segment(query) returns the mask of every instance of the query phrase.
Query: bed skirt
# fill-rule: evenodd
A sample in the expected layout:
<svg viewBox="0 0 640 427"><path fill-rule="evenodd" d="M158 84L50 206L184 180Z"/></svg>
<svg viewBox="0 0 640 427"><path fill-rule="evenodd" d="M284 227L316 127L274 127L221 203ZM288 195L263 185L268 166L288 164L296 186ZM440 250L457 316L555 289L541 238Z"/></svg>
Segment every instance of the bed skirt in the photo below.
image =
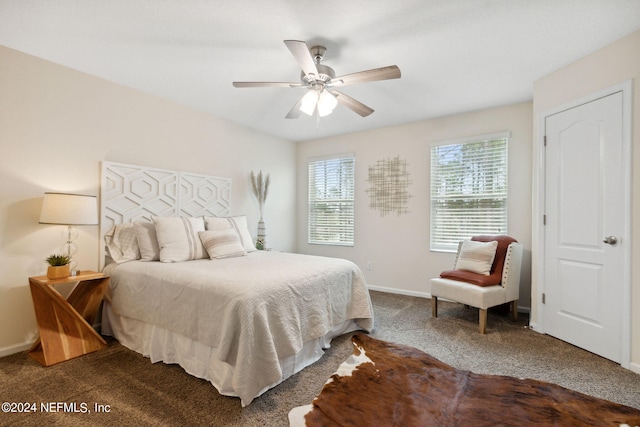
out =
<svg viewBox="0 0 640 427"><path fill-rule="evenodd" d="M164 328L134 319L115 315L106 301L103 308L102 329L102 334L113 337L126 347L149 358L152 363L161 362L168 364L178 364L189 374L208 381L223 395L237 397L233 382L233 366L214 357L214 348ZM279 360L282 374L280 380L265 387L250 399L241 399L242 406L247 406L252 400L303 369L319 360L330 345L332 339L343 334L363 329L354 321L350 319L332 330L323 337L305 342L301 351L294 355Z"/></svg>

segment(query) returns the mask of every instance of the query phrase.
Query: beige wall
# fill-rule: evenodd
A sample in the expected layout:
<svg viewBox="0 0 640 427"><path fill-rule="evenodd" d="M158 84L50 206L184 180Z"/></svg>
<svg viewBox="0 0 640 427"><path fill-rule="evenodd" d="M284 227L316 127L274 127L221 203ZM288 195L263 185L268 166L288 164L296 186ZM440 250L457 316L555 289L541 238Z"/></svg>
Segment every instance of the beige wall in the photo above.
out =
<svg viewBox="0 0 640 427"><path fill-rule="evenodd" d="M534 85L534 141L540 141L539 128L544 112L629 80L633 80L632 143L632 183L638 183L638 174L640 170L640 91L637 87L640 77L640 32L636 32L537 81ZM631 319L631 369L640 373L640 217L637 213L640 209L640 185L632 185L632 226ZM535 296L538 292L538 283L537 260L534 255L532 290ZM532 306L532 324L538 322L539 308L538 301L534 299ZM534 221L533 238L534 249L539 244L538 237L539 230L538 223ZM538 205L537 188L534 192L534 207ZM535 170L534 184L539 180Z"/></svg>
<svg viewBox="0 0 640 427"><path fill-rule="evenodd" d="M363 270L370 285L384 290L425 296L429 296L429 279L438 275L443 270L451 268L454 261L454 254L429 251L429 143L510 130L509 153L509 234L524 244L525 252L519 305L526 309L530 306L531 193L532 103L522 103L514 105L457 115L399 126L300 143L298 151L298 182L307 182L307 160L312 157L349 152L355 153L356 175L355 246L343 247L307 244L307 187L298 186L298 252L341 257L354 261ZM378 211L369 208L368 185L368 168L380 160L397 157L407 160L411 183L408 190L412 196L409 203L410 214L392 214L382 217ZM367 270L369 260L373 269Z"/></svg>
<svg viewBox="0 0 640 427"><path fill-rule="evenodd" d="M100 162L106 160L231 177L233 181L232 214L248 214L252 225L257 222L257 206L248 189L248 172L260 169L270 173L274 182L265 213L270 245L283 250L348 258L360 265L371 285L382 290L428 296L428 280L452 265L453 255L428 251L429 217L429 148L431 142L511 130L509 150L509 232L525 245L525 256L520 307L532 307L532 323L536 321L537 303L528 297L537 294L536 260L537 222L531 220L532 208L537 205L536 160L532 158L532 141L539 141L537 120L542 112L640 75L640 31L535 82L534 101L393 127L296 144L250 130L197 111L2 47L0 56L0 356L25 348L36 336L35 320L26 277L44 273L44 257L58 248L62 238L58 227L37 224L44 191L66 191L98 195ZM307 190L305 184L307 158L345 152L356 154L356 242L354 247L319 246L306 244ZM369 208L367 169L379 160L398 156L408 162L411 183L410 214L382 216ZM640 299L640 250L640 216L632 215L633 245L631 355L632 368L640 373L640 326ZM81 251L77 257L83 269L98 267L98 227L83 227L78 241ZM640 91L634 89L633 147L640 142ZM637 182L640 165L640 150L633 149L633 180ZM632 186L633 213L640 209L640 186Z"/></svg>
<svg viewBox="0 0 640 427"><path fill-rule="evenodd" d="M232 178L232 214L247 214L254 234L259 209L248 187L250 170L270 172L273 185L265 209L269 244L284 250L293 250L295 245L295 143L270 136L224 121L218 118L63 67L4 47L0 48L0 355L21 350L35 339L37 331L27 277L45 273L44 258L62 244L61 227L37 224L44 191L62 191L99 195L100 162L104 160L222 176ZM78 262L82 269L98 269L98 227L80 227Z"/></svg>

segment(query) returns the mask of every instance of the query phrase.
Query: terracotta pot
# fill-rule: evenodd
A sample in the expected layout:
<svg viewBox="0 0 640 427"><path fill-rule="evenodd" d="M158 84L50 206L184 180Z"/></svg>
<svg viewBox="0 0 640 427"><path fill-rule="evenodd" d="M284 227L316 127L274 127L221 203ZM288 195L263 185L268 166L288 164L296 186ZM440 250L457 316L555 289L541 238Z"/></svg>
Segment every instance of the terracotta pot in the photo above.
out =
<svg viewBox="0 0 640 427"><path fill-rule="evenodd" d="M65 278L70 276L70 265L69 264L62 266L48 266L47 273L47 278L51 280Z"/></svg>

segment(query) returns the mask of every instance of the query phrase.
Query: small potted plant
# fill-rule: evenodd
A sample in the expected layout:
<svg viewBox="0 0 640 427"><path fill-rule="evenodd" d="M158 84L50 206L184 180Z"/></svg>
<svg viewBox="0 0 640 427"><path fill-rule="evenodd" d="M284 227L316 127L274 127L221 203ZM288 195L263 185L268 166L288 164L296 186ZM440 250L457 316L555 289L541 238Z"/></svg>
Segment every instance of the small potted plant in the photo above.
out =
<svg viewBox="0 0 640 427"><path fill-rule="evenodd" d="M47 271L47 277L51 280L65 278L70 275L70 258L68 255L54 254L46 258L46 261L49 265Z"/></svg>

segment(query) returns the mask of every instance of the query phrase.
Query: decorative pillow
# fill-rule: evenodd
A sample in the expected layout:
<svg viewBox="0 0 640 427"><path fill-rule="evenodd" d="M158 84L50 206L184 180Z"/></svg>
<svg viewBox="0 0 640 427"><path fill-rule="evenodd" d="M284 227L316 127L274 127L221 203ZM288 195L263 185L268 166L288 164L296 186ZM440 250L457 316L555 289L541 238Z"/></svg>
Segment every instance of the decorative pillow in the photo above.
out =
<svg viewBox="0 0 640 427"><path fill-rule="evenodd" d="M242 244L239 236L233 228L229 227L230 228L203 231L199 232L199 236L211 259L216 259L240 256L247 254Z"/></svg>
<svg viewBox="0 0 640 427"><path fill-rule="evenodd" d="M480 242L469 240L463 242L458 257L456 265L456 269L465 270L488 276L490 275L491 269L495 256L498 243L497 241L485 242Z"/></svg>
<svg viewBox="0 0 640 427"><path fill-rule="evenodd" d="M257 251L248 228L246 216L242 216L238 216L222 218L216 217L204 217L207 230L211 230L226 229L230 227L234 229L238 235L245 251L248 252Z"/></svg>
<svg viewBox="0 0 640 427"><path fill-rule="evenodd" d="M497 241L498 243L491 274L487 276L464 270L451 270L442 272L440 277L449 279L462 281L481 286L490 286L499 285L501 282L506 253L510 244L516 242L514 238L505 235L489 236L476 236L472 237L471 241L486 242Z"/></svg>
<svg viewBox="0 0 640 427"><path fill-rule="evenodd" d="M442 278L465 282L484 287L489 286L499 285L501 280L499 278L497 279L491 275L488 276L472 272L465 270L455 269L457 270L451 270L443 271L440 275Z"/></svg>
<svg viewBox="0 0 640 427"><path fill-rule="evenodd" d="M142 261L158 261L160 258L160 250L157 237L155 225L153 222L135 222L135 231Z"/></svg>
<svg viewBox="0 0 640 427"><path fill-rule="evenodd" d="M471 240L475 241L484 242L497 241L498 244L491 273L489 279L496 284L501 283L504 264L506 255L508 248L511 243L517 243L517 240L507 235L481 235L472 237Z"/></svg>
<svg viewBox="0 0 640 427"><path fill-rule="evenodd" d="M114 262L119 263L140 259L141 256L135 232L134 224L130 223L124 224L116 224L111 229L104 237L110 256Z"/></svg>
<svg viewBox="0 0 640 427"><path fill-rule="evenodd" d="M202 217L195 218L187 217L162 217L152 216L152 220L155 225L160 253L160 262L177 262L207 258L207 253L201 242L198 233L204 231L204 222Z"/></svg>

